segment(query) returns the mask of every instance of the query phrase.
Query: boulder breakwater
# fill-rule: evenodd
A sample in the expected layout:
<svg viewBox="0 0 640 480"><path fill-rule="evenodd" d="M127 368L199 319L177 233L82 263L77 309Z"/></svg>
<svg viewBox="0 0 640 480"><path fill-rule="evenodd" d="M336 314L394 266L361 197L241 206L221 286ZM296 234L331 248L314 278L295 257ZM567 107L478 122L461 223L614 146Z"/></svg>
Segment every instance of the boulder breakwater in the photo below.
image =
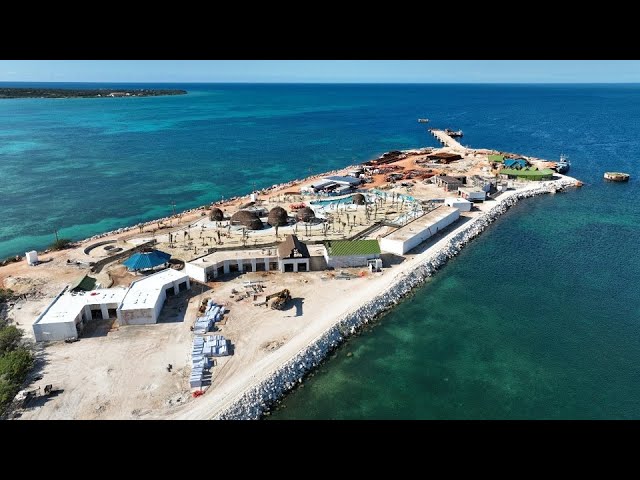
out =
<svg viewBox="0 0 640 480"><path fill-rule="evenodd" d="M463 247L520 200L547 193L554 193L579 184L576 180L562 175L559 180L532 184L520 189L504 193L496 199L496 204L482 214L447 234L431 248L417 257L417 262L411 270L397 274L389 287L352 311L335 320L332 326L316 338L289 360L229 403L213 418L217 419L259 419L266 412L287 392L302 382L304 377L320 364L326 357L348 337L356 333L358 329L398 303L414 289L422 284L448 261L460 252Z"/></svg>

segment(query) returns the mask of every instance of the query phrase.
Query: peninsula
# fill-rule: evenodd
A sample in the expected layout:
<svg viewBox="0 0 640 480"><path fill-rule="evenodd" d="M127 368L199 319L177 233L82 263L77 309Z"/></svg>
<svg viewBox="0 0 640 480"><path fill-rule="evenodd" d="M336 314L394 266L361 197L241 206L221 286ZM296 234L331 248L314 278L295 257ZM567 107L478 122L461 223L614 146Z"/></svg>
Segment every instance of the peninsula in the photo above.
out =
<svg viewBox="0 0 640 480"><path fill-rule="evenodd" d="M77 89L55 88L34 88L20 87L18 88L0 88L0 99L33 98L109 98L132 97L166 96L173 95L182 95L187 94L187 90L175 89Z"/></svg>
<svg viewBox="0 0 640 480"><path fill-rule="evenodd" d="M393 151L359 165L274 186L153 221L92 237L60 251L29 252L0 267L0 287L13 291L7 317L38 345L38 365L16 396L10 418L41 419L258 419L276 405L279 398L297 385L347 337L396 303L438 270L518 200L582 185L578 180L554 171L555 163L534 157L463 146L442 130L431 131L445 146ZM51 395L36 402L31 398Z"/></svg>

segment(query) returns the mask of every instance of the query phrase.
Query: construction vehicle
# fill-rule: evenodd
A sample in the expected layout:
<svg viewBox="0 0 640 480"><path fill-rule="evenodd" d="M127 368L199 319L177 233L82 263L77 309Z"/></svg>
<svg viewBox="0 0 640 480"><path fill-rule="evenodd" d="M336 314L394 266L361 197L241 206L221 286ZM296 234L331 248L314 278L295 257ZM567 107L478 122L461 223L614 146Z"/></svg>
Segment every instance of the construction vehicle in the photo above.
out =
<svg viewBox="0 0 640 480"><path fill-rule="evenodd" d="M285 305L291 298L290 293L288 289L284 289L279 292L271 294L266 296L265 301L268 303L273 297L274 299L270 304L270 308L273 309L279 310L283 309Z"/></svg>

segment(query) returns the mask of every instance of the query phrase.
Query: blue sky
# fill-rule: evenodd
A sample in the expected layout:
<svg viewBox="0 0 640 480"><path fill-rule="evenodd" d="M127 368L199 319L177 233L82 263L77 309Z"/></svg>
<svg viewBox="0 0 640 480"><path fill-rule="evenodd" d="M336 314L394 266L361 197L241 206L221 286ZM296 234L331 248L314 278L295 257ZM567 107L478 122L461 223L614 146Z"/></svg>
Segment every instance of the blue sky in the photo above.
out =
<svg viewBox="0 0 640 480"><path fill-rule="evenodd" d="M640 61L632 60L395 60L91 60L0 60L0 81L87 82L298 82L451 83L640 83Z"/></svg>

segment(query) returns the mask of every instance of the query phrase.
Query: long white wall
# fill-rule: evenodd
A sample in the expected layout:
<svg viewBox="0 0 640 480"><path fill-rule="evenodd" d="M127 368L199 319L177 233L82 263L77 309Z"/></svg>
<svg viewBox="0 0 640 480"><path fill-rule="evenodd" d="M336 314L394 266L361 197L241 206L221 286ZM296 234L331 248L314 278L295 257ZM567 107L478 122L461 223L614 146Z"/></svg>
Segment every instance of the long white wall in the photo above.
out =
<svg viewBox="0 0 640 480"><path fill-rule="evenodd" d="M197 266L186 261L184 272L190 277L196 280L201 282L206 283L207 279L206 280L207 274L207 266L212 266L214 265L206 264L199 265Z"/></svg>
<svg viewBox="0 0 640 480"><path fill-rule="evenodd" d="M460 213L458 209L452 211L444 217L432 224L424 227L423 229L411 237L404 240L384 237L379 240L381 250L389 252L398 255L403 255L423 242L436 233L449 225L458 219L460 215Z"/></svg>

